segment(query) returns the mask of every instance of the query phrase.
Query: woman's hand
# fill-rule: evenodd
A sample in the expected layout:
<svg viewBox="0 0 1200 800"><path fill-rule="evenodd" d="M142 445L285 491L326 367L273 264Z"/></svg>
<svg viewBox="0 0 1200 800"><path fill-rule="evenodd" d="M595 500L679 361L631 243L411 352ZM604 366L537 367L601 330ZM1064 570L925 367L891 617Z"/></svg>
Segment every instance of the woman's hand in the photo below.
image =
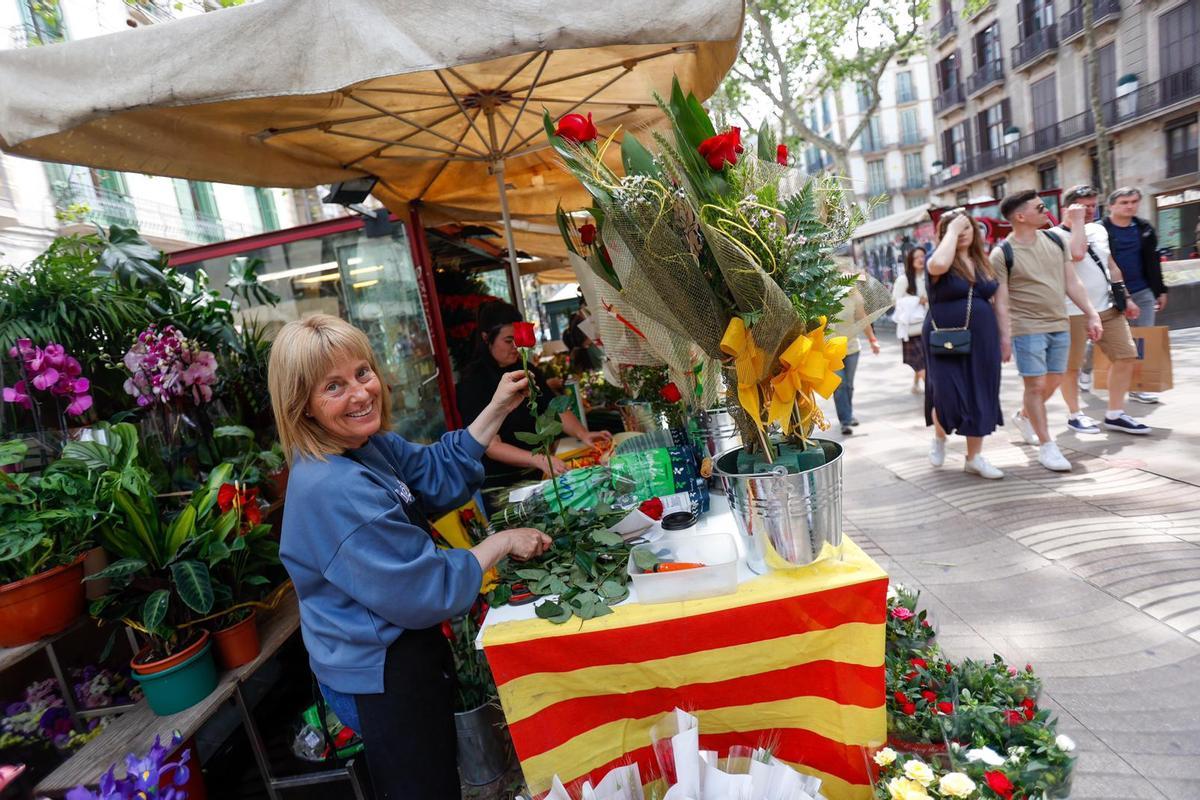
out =
<svg viewBox="0 0 1200 800"><path fill-rule="evenodd" d="M523 371L510 371L502 374L491 402L503 415L510 413L522 403L529 394L528 379Z"/></svg>
<svg viewBox="0 0 1200 800"><path fill-rule="evenodd" d="M541 470L544 478L560 475L570 470L560 458L553 456L547 457L541 454L531 454L531 465Z"/></svg>
<svg viewBox="0 0 1200 800"><path fill-rule="evenodd" d="M544 532L531 528L518 528L499 532L497 536L504 537L508 555L517 561L524 561L542 554L551 546L552 540Z"/></svg>
<svg viewBox="0 0 1200 800"><path fill-rule="evenodd" d="M1000 343L1002 363L1007 363L1011 360L1012 354L1012 346L1011 339L1004 337L1002 337Z"/></svg>
<svg viewBox="0 0 1200 800"><path fill-rule="evenodd" d="M607 431L601 431L597 432L589 432L582 438L586 443L595 447L600 447L611 442L613 438L612 434Z"/></svg>
<svg viewBox="0 0 1200 800"><path fill-rule="evenodd" d="M951 234L955 237L963 231L970 227L971 221L964 215L960 215L953 218L947 226L947 237Z"/></svg>

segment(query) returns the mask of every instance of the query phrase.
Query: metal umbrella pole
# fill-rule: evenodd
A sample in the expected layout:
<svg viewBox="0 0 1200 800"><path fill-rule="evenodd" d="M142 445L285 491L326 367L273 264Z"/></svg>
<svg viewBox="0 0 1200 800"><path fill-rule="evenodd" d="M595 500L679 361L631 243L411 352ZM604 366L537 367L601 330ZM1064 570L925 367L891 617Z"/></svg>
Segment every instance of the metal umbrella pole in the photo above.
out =
<svg viewBox="0 0 1200 800"><path fill-rule="evenodd" d="M513 283L514 305L524 319L526 312L523 294L521 286L521 277L514 239L512 222L508 202L503 159L493 162L493 169L497 182L503 222L508 252L510 274Z"/></svg>

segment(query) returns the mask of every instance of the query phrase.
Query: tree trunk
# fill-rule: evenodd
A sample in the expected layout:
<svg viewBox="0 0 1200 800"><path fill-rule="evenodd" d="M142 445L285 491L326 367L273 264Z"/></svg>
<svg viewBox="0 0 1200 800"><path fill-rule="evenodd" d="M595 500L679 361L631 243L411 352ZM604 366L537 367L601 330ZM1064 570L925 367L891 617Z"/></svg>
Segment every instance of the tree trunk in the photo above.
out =
<svg viewBox="0 0 1200 800"><path fill-rule="evenodd" d="M1089 94L1089 104L1094 124L1100 186L1095 188L1099 189L1101 198L1106 198L1114 188L1115 178L1110 149L1110 143L1104 111L1099 60L1096 45L1094 28L1095 10L1095 0L1082 0L1084 38L1087 59Z"/></svg>

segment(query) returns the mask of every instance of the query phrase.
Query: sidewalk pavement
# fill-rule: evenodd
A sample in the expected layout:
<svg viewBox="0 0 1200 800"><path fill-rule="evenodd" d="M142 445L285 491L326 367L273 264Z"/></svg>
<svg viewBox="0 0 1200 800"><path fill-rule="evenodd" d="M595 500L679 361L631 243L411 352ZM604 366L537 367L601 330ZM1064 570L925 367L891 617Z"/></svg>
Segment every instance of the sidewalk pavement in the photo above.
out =
<svg viewBox="0 0 1200 800"><path fill-rule="evenodd" d="M939 631L939 643L951 658L1002 656L1015 665L1031 662L1046 682L1042 700L1059 718L1059 730L1077 740L1080 755L1071 795L1075 800L1125 798L1200 799L1200 416L1200 328L1172 331L1175 387L1158 406L1129 405L1127 411L1156 429L1149 438L1111 432L1087 438L1066 432L1066 412L1060 396L1049 403L1052 432L1075 471L1052 474L1037 463L1035 449L1020 443L1011 422L985 441L984 454L1007 474L1002 481L988 481L962 473L964 439L952 436L944 467L935 470L926 459L932 431L924 428L922 397L910 393L912 371L901 363L898 341L881 335L882 354L860 356L854 406L862 425L843 438L836 425L825 435L846 440L845 491L846 531L884 566L895 580L918 589ZM1006 421L1020 404L1021 384L1012 363L1004 367L1002 402ZM1089 413L1101 418L1105 404L1100 395L1084 395ZM831 402L825 414L836 420Z"/></svg>

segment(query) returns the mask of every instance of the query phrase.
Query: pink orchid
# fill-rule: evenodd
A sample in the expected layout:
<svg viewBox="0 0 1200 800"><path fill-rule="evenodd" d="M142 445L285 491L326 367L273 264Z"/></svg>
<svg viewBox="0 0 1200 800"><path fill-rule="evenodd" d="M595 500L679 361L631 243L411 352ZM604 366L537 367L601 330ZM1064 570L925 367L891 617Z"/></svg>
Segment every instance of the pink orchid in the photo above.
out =
<svg viewBox="0 0 1200 800"><path fill-rule="evenodd" d="M32 379L33 386L37 389L43 391L49 390L58 381L59 375L58 371L52 367L46 366L43 370L39 371Z"/></svg>
<svg viewBox="0 0 1200 800"><path fill-rule="evenodd" d="M93 404L93 398L88 394L81 394L76 396L66 409L66 413L72 416L82 416Z"/></svg>
<svg viewBox="0 0 1200 800"><path fill-rule="evenodd" d="M26 382L22 380L17 382L13 387L4 387L3 392L3 400L7 403L15 403L20 405L27 410L31 409L31 400L27 392Z"/></svg>

